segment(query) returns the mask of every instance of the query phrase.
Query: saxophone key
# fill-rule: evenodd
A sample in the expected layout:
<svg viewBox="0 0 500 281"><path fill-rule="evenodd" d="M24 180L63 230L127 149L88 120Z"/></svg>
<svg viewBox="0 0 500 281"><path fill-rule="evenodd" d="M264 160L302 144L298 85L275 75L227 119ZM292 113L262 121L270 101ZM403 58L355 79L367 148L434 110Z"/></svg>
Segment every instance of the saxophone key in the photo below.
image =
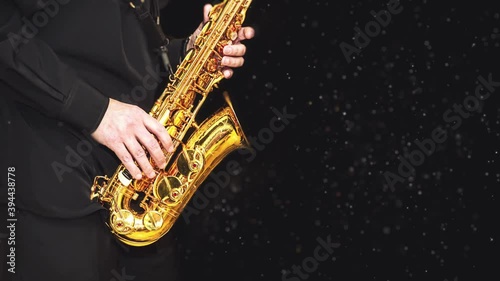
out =
<svg viewBox="0 0 500 281"><path fill-rule="evenodd" d="M155 196L161 199L161 203L168 204L177 202L183 193L181 186L182 184L179 178L171 176L165 176L158 182Z"/></svg>
<svg viewBox="0 0 500 281"><path fill-rule="evenodd" d="M229 27L226 33L227 39L228 37L231 41L235 41L238 37L238 31L236 26L233 25Z"/></svg>
<svg viewBox="0 0 500 281"><path fill-rule="evenodd" d="M146 229L153 231L159 229L163 224L163 218L161 214L157 211L150 211L148 212L147 212L143 219L143 223Z"/></svg>
<svg viewBox="0 0 500 281"><path fill-rule="evenodd" d="M231 45L234 43L230 40L221 40L217 45L216 49L216 53L221 59L223 55L223 50L225 46L230 45Z"/></svg>
<svg viewBox="0 0 500 281"><path fill-rule="evenodd" d="M125 169L118 174L118 178L120 182L123 186L129 186L132 181L132 177L130 173Z"/></svg>
<svg viewBox="0 0 500 281"><path fill-rule="evenodd" d="M217 57L213 57L209 59L208 59L205 65L205 68L208 72L213 73L219 70L220 66L220 59L215 58Z"/></svg>
<svg viewBox="0 0 500 281"><path fill-rule="evenodd" d="M122 209L117 212L112 212L111 217L111 221L110 219L112 229L118 233L121 234L127 234L133 231L135 223L135 219L134 215L130 211L123 209Z"/></svg>

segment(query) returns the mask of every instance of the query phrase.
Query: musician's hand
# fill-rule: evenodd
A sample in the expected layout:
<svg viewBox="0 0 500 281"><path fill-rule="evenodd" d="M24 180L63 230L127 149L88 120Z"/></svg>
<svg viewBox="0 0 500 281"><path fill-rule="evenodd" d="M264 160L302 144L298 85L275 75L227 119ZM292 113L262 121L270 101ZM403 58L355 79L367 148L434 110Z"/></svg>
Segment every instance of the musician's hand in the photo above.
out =
<svg viewBox="0 0 500 281"><path fill-rule="evenodd" d="M244 56L246 52L246 46L240 42L254 37L255 33L254 29L250 27L242 27L238 34L238 38L234 41L232 45L229 45L224 48L223 53L224 55L221 63L223 67L222 71L226 79L231 78L233 74L233 68L241 67L244 63ZM193 46L195 39L200 32L203 26L209 19L208 15L212 7L210 4L206 4L203 11L204 17L203 23L201 23L197 30L194 32L189 41L188 48L189 49Z"/></svg>
<svg viewBox="0 0 500 281"><path fill-rule="evenodd" d="M146 152L143 148L144 147L154 160L154 162L159 168L163 168L166 164L166 158L157 140L160 140L162 146L172 153L173 149L171 138L163 126L156 120L139 107L110 99L109 105L101 122L98 127L91 135L95 140L111 149L119 158L130 173L136 180L142 177L141 171L147 176L151 178L155 176L154 170L149 161ZM139 168L134 161L134 159L139 164Z"/></svg>

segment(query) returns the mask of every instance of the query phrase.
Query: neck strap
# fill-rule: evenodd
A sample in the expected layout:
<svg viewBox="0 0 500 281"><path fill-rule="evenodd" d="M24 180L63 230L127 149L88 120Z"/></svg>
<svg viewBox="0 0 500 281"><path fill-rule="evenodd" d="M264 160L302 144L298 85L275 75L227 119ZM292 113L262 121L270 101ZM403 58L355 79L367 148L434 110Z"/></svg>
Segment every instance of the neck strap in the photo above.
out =
<svg viewBox="0 0 500 281"><path fill-rule="evenodd" d="M166 69L173 75L173 70L168 57L168 53L167 46L169 43L169 39L165 35L160 25L159 18L159 5L157 0L152 0L153 4L153 11L155 15L154 17L146 6L144 0L129 0L129 5L133 8L139 19L148 39L149 45L155 50L159 52Z"/></svg>

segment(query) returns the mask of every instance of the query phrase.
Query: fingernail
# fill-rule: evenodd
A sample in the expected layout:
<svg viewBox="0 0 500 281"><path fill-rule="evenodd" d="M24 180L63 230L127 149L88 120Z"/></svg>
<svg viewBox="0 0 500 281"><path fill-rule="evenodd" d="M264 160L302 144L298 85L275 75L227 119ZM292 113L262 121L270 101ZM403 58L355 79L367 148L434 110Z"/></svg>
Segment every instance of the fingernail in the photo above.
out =
<svg viewBox="0 0 500 281"><path fill-rule="evenodd" d="M230 54L232 51L232 47L230 46L226 46L225 49L225 53L226 53Z"/></svg>
<svg viewBox="0 0 500 281"><path fill-rule="evenodd" d="M142 174L136 174L135 178L138 179L138 180L142 178Z"/></svg>
<svg viewBox="0 0 500 281"><path fill-rule="evenodd" d="M149 172L149 178L151 178L155 177L155 172L151 172L150 174Z"/></svg>
<svg viewBox="0 0 500 281"><path fill-rule="evenodd" d="M174 148L175 147L171 146L168 148L168 152L172 153L173 151L174 153Z"/></svg>

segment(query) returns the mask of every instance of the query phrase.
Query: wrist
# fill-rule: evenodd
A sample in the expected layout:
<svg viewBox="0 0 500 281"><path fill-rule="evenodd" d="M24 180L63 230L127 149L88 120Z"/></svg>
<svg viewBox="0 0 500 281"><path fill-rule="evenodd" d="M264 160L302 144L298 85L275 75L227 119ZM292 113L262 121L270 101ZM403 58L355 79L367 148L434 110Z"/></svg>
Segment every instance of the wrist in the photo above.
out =
<svg viewBox="0 0 500 281"><path fill-rule="evenodd" d="M184 46L184 51L187 53L190 49L194 48L195 37L195 33L193 33L193 34L185 39Z"/></svg>

